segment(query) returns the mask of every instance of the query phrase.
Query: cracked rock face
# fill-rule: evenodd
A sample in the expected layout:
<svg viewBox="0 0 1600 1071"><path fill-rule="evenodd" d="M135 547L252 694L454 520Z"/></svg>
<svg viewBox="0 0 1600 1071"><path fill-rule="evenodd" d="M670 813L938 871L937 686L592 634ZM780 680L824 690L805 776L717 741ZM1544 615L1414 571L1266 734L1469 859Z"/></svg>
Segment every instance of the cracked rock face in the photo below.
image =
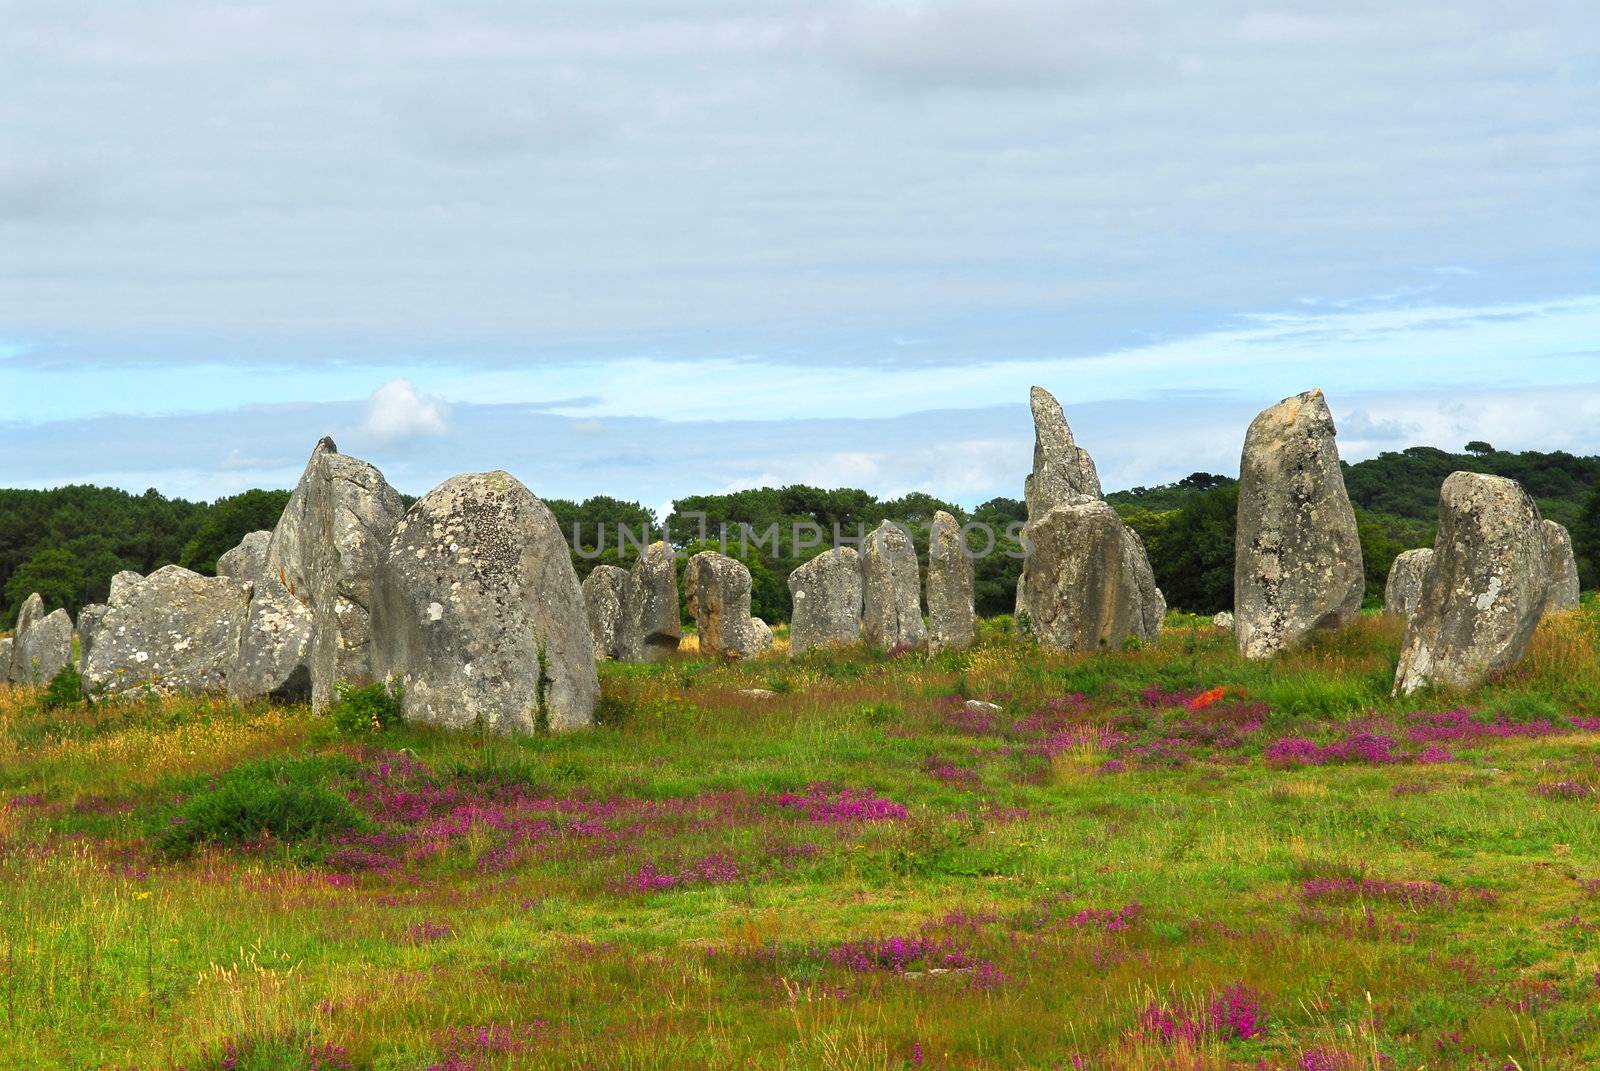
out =
<svg viewBox="0 0 1600 1071"><path fill-rule="evenodd" d="M1560 613L1578 609L1581 601L1580 581L1571 538L1567 529L1556 521L1545 519L1543 525L1548 583L1545 613Z"/></svg>
<svg viewBox="0 0 1600 1071"><path fill-rule="evenodd" d="M862 555L863 595L863 636L867 645L884 650L925 647L928 638L922 615L920 569L913 542L907 533L886 519L866 538Z"/></svg>
<svg viewBox="0 0 1600 1071"><path fill-rule="evenodd" d="M7 677L13 684L46 684L71 660L73 627L71 618L65 609L58 609L48 615L44 613L42 596L34 592L24 603L20 611L14 635Z"/></svg>
<svg viewBox="0 0 1600 1071"><path fill-rule="evenodd" d="M770 647L771 635L768 629L764 639L751 614L751 575L744 563L715 551L703 551L692 556L686 564L684 580L689 609L695 619L701 653L736 660L755 658Z"/></svg>
<svg viewBox="0 0 1600 1071"><path fill-rule="evenodd" d="M1402 552L1393 563L1385 586L1385 613L1406 620L1416 610L1421 594L1423 579L1433 557L1433 551L1430 547Z"/></svg>
<svg viewBox="0 0 1600 1071"><path fill-rule="evenodd" d="M241 644L241 658L251 669L240 677L240 696L297 694L308 680L313 707L321 710L334 699L334 685L341 680L357 686L372 681L369 621L373 576L379 556L404 508L401 498L374 466L337 452L336 444L329 438L320 439L268 543L261 573L264 604L252 617ZM297 600L305 614L286 606L285 598ZM241 554L241 568L248 567L247 555Z"/></svg>
<svg viewBox="0 0 1600 1071"><path fill-rule="evenodd" d="M1102 490L1094 463L1088 452L1077 446L1060 404L1046 389L1034 385L1030 393L1030 405L1035 427L1034 471L1025 479L1025 497L1030 520L1042 516L1055 506L1081 499L1102 499Z"/></svg>
<svg viewBox="0 0 1600 1071"><path fill-rule="evenodd" d="M602 564L594 567L581 585L589 629L596 661L621 658L623 619L623 592L629 578L628 571L613 565Z"/></svg>
<svg viewBox="0 0 1600 1071"><path fill-rule="evenodd" d="M650 545L630 569L622 593L622 623L618 659L631 662L653 662L677 653L682 637L682 622L680 609L675 550L663 540Z"/></svg>
<svg viewBox="0 0 1600 1071"><path fill-rule="evenodd" d="M562 533L549 509L511 474L497 471L455 476L420 498L394 527L374 575L372 611L372 663L377 679L403 688L402 709L406 721L511 734L568 730L590 725L599 692L594 653L583 594Z"/></svg>
<svg viewBox="0 0 1600 1071"><path fill-rule="evenodd" d="M218 559L216 567L217 575L229 576L243 581L255 581L263 574L272 537L272 531L262 530L246 534L238 545L222 554Z"/></svg>
<svg viewBox="0 0 1600 1071"><path fill-rule="evenodd" d="M818 555L793 570L787 580L792 602L789 655L796 658L811 648L860 643L863 600L863 582L860 556L852 547L837 547Z"/></svg>
<svg viewBox="0 0 1600 1071"><path fill-rule="evenodd" d="M935 513L930 531L927 578L927 595L930 650L968 649L976 640L976 618L974 606L974 562L965 545L960 523L950 514L942 510Z"/></svg>
<svg viewBox="0 0 1600 1071"><path fill-rule="evenodd" d="M1338 457L1333 420L1322 393L1314 390L1288 399L1260 413L1250 425L1242 454L1236 540L1235 589L1236 640L1242 657L1261 660L1298 647L1314 632L1348 625L1358 617L1366 584L1355 515L1347 494Z"/></svg>
<svg viewBox="0 0 1600 1071"><path fill-rule="evenodd" d="M241 632L247 615L252 585L229 577L206 577L175 565L163 568L136 583L127 582L114 586L109 607L95 630L83 671L86 690L113 693L148 688L161 692L224 694L237 655Z"/></svg>
<svg viewBox="0 0 1600 1071"><path fill-rule="evenodd" d="M1118 649L1129 639L1147 642L1154 638L1159 622L1136 569L1130 567L1129 531L1110 504L1095 499L1056 506L1030 525L1022 586L1029 629L1041 645L1070 650Z"/></svg>
<svg viewBox="0 0 1600 1071"><path fill-rule="evenodd" d="M1547 590L1546 553L1543 523L1536 504L1514 480L1457 471L1446 480L1441 491L1439 526L1431 564L1425 573L1419 603L1408 620L1395 682L1395 694L1407 695L1429 685L1468 689L1520 661L1544 611Z"/></svg>

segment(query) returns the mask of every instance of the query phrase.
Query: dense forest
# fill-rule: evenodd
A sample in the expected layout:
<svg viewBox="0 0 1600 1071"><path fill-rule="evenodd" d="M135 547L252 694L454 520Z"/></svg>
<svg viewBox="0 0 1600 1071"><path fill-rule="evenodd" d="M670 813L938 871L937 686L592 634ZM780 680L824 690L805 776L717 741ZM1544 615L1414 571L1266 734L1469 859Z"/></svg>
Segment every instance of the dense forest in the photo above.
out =
<svg viewBox="0 0 1600 1071"><path fill-rule="evenodd" d="M26 595L38 590L48 605L71 609L106 599L111 576L125 568L145 574L172 562L206 573L214 572L217 557L251 531L273 527L289 492L252 490L207 504L86 485L47 490L0 490L0 622L9 627ZM680 498L664 524L674 543L688 550L723 546L753 570L752 611L769 622L789 619L788 572L840 536L852 540L887 518L907 525L925 555L928 522L938 509L987 526L996 534L994 550L976 559L978 609L986 616L1010 611L1020 563L1014 532L1026 517L1022 501L999 497L969 511L918 492L886 501L858 489L828 490L800 485ZM1498 451L1485 442L1472 442L1462 454L1418 446L1344 467L1360 526L1370 600L1380 600L1389 565L1401 550L1433 543L1439 486L1453 470L1477 471L1515 478L1534 496L1544 514L1572 530L1585 588L1600 585L1600 458L1556 453ZM1209 613L1231 606L1236 480L1197 472L1172 484L1113 492L1106 497L1145 539L1159 583L1173 608ZM640 504L599 495L584 501L547 501L569 540L580 577L599 563L630 560L635 544L661 535L658 519Z"/></svg>

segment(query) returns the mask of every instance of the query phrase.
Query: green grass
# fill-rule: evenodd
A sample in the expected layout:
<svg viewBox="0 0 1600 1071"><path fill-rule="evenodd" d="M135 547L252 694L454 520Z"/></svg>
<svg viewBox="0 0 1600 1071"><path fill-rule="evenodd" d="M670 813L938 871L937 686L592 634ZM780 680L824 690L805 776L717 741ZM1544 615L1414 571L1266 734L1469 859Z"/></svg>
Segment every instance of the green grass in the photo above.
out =
<svg viewBox="0 0 1600 1071"><path fill-rule="evenodd" d="M1399 630L1377 617L1265 666L1240 663L1227 633L1174 620L1156 649L1078 656L1040 651L988 626L978 649L929 657L827 651L726 666L696 660L602 668L601 724L583 733L516 740L385 725L368 707L331 717L217 700L152 698L46 710L36 691L0 694L0 1067L39 1068L885 1068L1586 1069L1600 1060L1600 747L1599 619L1594 610L1544 625L1523 668L1471 695L1389 696ZM1392 737L1394 762L1269 763L1272 743L1292 736L1336 749L1363 734ZM1420 762L1419 713L1455 708L1499 729L1445 742L1446 761ZM849 943L898 937L923 944L904 970L850 967ZM1259 1031L1210 1028L1211 1004L1239 984L1259 1000ZM963 697L1000 704L992 721L960 712ZM1190 709L1177 701L1217 687L1225 697ZM1201 1024L1172 1041L1151 1023Z"/></svg>

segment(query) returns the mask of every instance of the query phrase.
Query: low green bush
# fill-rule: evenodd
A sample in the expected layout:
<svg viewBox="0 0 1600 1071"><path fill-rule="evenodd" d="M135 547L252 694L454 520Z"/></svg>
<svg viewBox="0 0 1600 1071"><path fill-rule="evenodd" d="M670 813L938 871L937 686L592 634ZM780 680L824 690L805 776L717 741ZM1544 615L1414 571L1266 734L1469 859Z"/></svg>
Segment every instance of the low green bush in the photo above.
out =
<svg viewBox="0 0 1600 1071"><path fill-rule="evenodd" d="M238 845L269 839L293 847L297 856L309 859L319 858L324 841L331 836L360 829L364 820L344 795L329 783L342 773L343 763L333 758L315 757L281 761L259 761L238 766L186 793L180 791L174 804L149 816L156 847L170 857L188 856L203 844Z"/></svg>
<svg viewBox="0 0 1600 1071"><path fill-rule="evenodd" d="M360 735L383 732L399 725L401 721L402 693L400 688L391 689L380 682L357 687L339 681L335 686L337 701L329 707L329 716L340 733L347 735Z"/></svg>

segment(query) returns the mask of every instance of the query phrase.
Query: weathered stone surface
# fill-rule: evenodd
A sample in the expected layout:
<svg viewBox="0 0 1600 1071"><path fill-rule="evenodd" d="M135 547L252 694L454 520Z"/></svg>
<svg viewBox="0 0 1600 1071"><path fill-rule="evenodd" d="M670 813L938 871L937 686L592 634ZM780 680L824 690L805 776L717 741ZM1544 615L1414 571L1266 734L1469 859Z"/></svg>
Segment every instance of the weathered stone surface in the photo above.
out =
<svg viewBox="0 0 1600 1071"><path fill-rule="evenodd" d="M89 654L93 646L97 632L109 610L109 606L102 604L89 604L82 607L79 612L77 623L80 673L87 664Z"/></svg>
<svg viewBox="0 0 1600 1071"><path fill-rule="evenodd" d="M663 540L651 544L629 570L622 597L623 625L619 658L632 662L653 662L677 653L682 637L682 622L678 588L675 550Z"/></svg>
<svg viewBox="0 0 1600 1071"><path fill-rule="evenodd" d="M372 610L372 662L377 679L403 687L402 710L406 721L458 728L479 727L502 733L570 730L591 724L599 689L583 594L562 533L549 509L511 474L499 471L455 476L420 498L394 527L374 575Z"/></svg>
<svg viewBox="0 0 1600 1071"><path fill-rule="evenodd" d="M246 622L240 640L237 658L228 680L229 696L241 701L264 697L280 703L305 702L313 698L310 653L314 624L313 610L289 592L275 574L262 574L255 580Z"/></svg>
<svg viewBox="0 0 1600 1071"><path fill-rule="evenodd" d="M1095 466L1088 452L1078 447L1058 401L1045 388L1033 386L1030 393L1030 402L1035 428L1034 471L1025 479L1025 497L1030 521L1041 517L1055 506L1083 499L1101 499L1102 492Z"/></svg>
<svg viewBox="0 0 1600 1071"><path fill-rule="evenodd" d="M1499 477L1457 471L1446 480L1441 491L1439 526L1432 561L1425 573L1419 603L1408 619L1395 684L1396 694L1406 695L1428 685L1471 688L1521 659L1544 611L1547 587L1546 556L1542 520L1536 504L1515 481Z"/></svg>
<svg viewBox="0 0 1600 1071"><path fill-rule="evenodd" d="M912 540L904 530L885 519L865 540L862 556L863 596L863 636L867 645L885 650L919 648L927 644L927 634L922 615L920 568Z"/></svg>
<svg viewBox="0 0 1600 1071"><path fill-rule="evenodd" d="M787 580L792 602L789 647L789 655L795 658L811 648L860 643L863 600L863 582L860 556L852 547L838 547L827 551L804 563L791 572Z"/></svg>
<svg viewBox="0 0 1600 1071"><path fill-rule="evenodd" d="M1234 617L1232 613L1227 611L1223 611L1214 615L1212 621L1213 626L1218 628L1231 630L1234 626Z"/></svg>
<svg viewBox="0 0 1600 1071"><path fill-rule="evenodd" d="M251 584L228 577L207 577L177 566L167 566L134 584L114 585L111 604L98 627L83 671L86 690L112 693L148 687L160 692L223 693L238 652L239 639L247 615Z"/></svg>
<svg viewBox="0 0 1600 1071"><path fill-rule="evenodd" d="M1031 634L1044 646L1076 650L1118 648L1131 638L1145 643L1153 639L1147 593L1142 591L1137 572L1129 568L1127 530L1114 508L1102 501L1087 499L1053 508L1041 518L1029 524L1029 546L1023 569L1024 611Z"/></svg>
<svg viewBox="0 0 1600 1071"><path fill-rule="evenodd" d="M1153 640L1161 629L1167 609L1166 601L1156 582L1145 545L1137 532L1124 524L1124 541L1122 566L1125 577L1129 578L1138 591L1143 625L1142 634L1146 639Z"/></svg>
<svg viewBox="0 0 1600 1071"><path fill-rule="evenodd" d="M623 606L624 589L629 579L629 572L617 566L602 564L596 566L583 581L581 585L591 639L596 661L620 658L624 645L623 629L625 624Z"/></svg>
<svg viewBox="0 0 1600 1071"><path fill-rule="evenodd" d="M1542 522L1546 553L1546 570L1548 582L1545 613L1560 613L1578 609L1581 602L1581 586L1571 538L1567 529L1556 521L1546 519Z"/></svg>
<svg viewBox="0 0 1600 1071"><path fill-rule="evenodd" d="M10 672L15 643L13 636L0 637L0 688L9 687L10 683Z"/></svg>
<svg viewBox="0 0 1600 1071"><path fill-rule="evenodd" d="M970 648L976 638L976 617L974 607L974 561L966 546L959 521L943 510L935 512L930 531L927 578L927 597L930 649L935 650Z"/></svg>
<svg viewBox="0 0 1600 1071"><path fill-rule="evenodd" d="M1321 392L1314 390L1288 399L1260 413L1250 425L1242 453L1236 541L1235 584L1236 643L1242 656L1261 660L1298 646L1315 631L1343 627L1358 617L1366 583L1356 522L1342 476L1331 413Z"/></svg>
<svg viewBox="0 0 1600 1071"><path fill-rule="evenodd" d="M1430 547L1401 552L1392 564L1385 588L1385 613L1405 620L1409 618L1418 604L1426 571L1432 560L1434 552Z"/></svg>
<svg viewBox="0 0 1600 1071"><path fill-rule="evenodd" d="M684 582L689 609L696 622L701 653L733 659L755 658L766 649L750 611L751 576L747 567L739 561L715 551L704 551L691 557L686 564ZM768 647L771 641L770 631L765 639Z"/></svg>
<svg viewBox="0 0 1600 1071"><path fill-rule="evenodd" d="M771 650L774 643L774 637L772 629L765 621L757 617L752 616L750 620L750 628L753 633L757 654L762 654Z"/></svg>
<svg viewBox="0 0 1600 1071"><path fill-rule="evenodd" d="M43 599L38 593L32 593L19 612L7 677L12 683L37 685L47 683L71 660L73 627L71 618L65 609L58 609L47 615L43 611Z"/></svg>
<svg viewBox="0 0 1600 1071"><path fill-rule="evenodd" d="M125 570L117 573L111 578L108 597L108 603L112 606L116 606L123 597L144 581L144 576L131 570Z"/></svg>
<svg viewBox="0 0 1600 1071"><path fill-rule="evenodd" d="M374 569L395 524L404 511L402 499L373 465L339 453L332 439L320 439L269 541L264 572L311 612L312 630L305 657L311 684L313 706L320 709L333 700L336 681L360 685L372 680L369 619ZM262 641L275 651L285 647L283 630L269 633ZM244 647L257 643L253 631L245 636Z"/></svg>
<svg viewBox="0 0 1600 1071"><path fill-rule="evenodd" d="M238 545L222 554L218 559L216 567L217 574L252 582L259 578L265 570L268 552L272 537L272 531L263 530L248 533Z"/></svg>

